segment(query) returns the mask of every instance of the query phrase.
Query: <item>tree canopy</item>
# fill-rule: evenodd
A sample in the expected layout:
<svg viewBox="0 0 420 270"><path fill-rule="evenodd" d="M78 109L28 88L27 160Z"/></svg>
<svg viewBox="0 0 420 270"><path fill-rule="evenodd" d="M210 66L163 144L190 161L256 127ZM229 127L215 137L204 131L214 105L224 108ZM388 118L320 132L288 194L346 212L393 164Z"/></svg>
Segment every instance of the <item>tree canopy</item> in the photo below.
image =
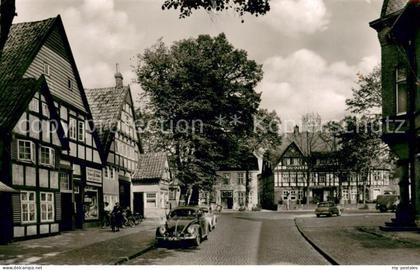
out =
<svg viewBox="0 0 420 270"><path fill-rule="evenodd" d="M253 60L249 60L245 51L236 49L229 43L224 33L214 37L204 35L179 41L168 47L161 41L138 56L138 61L135 69L138 80L147 97L148 117L154 123L152 129L149 123L146 127L151 129L151 135L160 137L155 142L161 147L171 151L176 169L176 176L186 185L209 189L216 178L215 172L222 161L233 151L238 148L238 136L246 137L253 131L253 117L258 111L261 96L253 90L262 77L262 67Z"/></svg>
<svg viewBox="0 0 420 270"><path fill-rule="evenodd" d="M180 18L184 18L190 16L194 10L204 9L203 10L215 12L220 12L224 10L233 10L241 16L241 17L245 14L251 14L257 16L266 14L270 9L269 0L165 0L162 6L162 9L174 9L179 10L180 14Z"/></svg>

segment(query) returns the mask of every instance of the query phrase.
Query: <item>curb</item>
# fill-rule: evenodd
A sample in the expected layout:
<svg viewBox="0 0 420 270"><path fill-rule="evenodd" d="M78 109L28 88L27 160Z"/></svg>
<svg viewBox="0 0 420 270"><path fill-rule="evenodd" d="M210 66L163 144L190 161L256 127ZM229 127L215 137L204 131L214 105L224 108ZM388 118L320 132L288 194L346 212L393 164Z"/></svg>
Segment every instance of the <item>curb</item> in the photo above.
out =
<svg viewBox="0 0 420 270"><path fill-rule="evenodd" d="M323 250L318 246L315 243L310 237L305 234L298 224L297 219L298 218L294 218L294 222L297 229L304 239L319 253L330 263L333 265L340 265L337 261L336 259L335 259L325 251Z"/></svg>
<svg viewBox="0 0 420 270"><path fill-rule="evenodd" d="M155 242L153 239L153 241L146 246L146 247L139 251L129 256L125 257L121 257L118 261L113 264L116 265L121 265L133 259L142 255L151 250L155 247Z"/></svg>

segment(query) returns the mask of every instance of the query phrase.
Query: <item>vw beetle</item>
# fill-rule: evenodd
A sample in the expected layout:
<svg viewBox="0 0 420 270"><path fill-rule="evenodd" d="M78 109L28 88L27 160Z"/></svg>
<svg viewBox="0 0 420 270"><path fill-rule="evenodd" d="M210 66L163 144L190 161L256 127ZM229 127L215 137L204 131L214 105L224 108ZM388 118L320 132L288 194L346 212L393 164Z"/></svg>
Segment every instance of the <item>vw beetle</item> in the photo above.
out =
<svg viewBox="0 0 420 270"><path fill-rule="evenodd" d="M167 216L167 220L165 224L157 228L156 233L156 241L158 246L159 246L166 242L174 242L187 241L191 242L194 246L199 246L202 240L208 239L209 229L209 225L207 220L203 212L198 207L188 206L178 207L172 210Z"/></svg>

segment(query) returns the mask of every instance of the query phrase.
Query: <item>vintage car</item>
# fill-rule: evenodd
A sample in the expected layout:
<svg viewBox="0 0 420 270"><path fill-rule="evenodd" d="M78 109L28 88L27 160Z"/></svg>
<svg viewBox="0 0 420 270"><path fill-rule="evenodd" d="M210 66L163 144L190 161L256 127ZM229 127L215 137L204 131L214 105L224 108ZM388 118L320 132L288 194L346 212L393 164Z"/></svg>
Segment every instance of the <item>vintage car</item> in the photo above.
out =
<svg viewBox="0 0 420 270"><path fill-rule="evenodd" d="M387 212L388 210L392 211L396 211L397 207L399 203L399 197L398 195L390 194L386 194L384 195L378 195L376 201L376 209L380 211L381 212Z"/></svg>
<svg viewBox="0 0 420 270"><path fill-rule="evenodd" d="M215 229L217 221L217 215L215 215L213 211L208 207L201 206L200 209L203 213L208 222L209 226L209 231L213 231L211 230Z"/></svg>
<svg viewBox="0 0 420 270"><path fill-rule="evenodd" d="M316 210L315 208L315 213L317 217L320 217L321 215L330 216L337 215L335 216L340 216L342 211L334 202L328 201L326 202L322 202L318 203Z"/></svg>
<svg viewBox="0 0 420 270"><path fill-rule="evenodd" d="M204 214L199 207L187 206L182 207L178 207L172 210L167 216L167 220L165 224L157 228L156 233L156 241L158 246L165 242L170 242L189 241L196 246L200 245L201 241L207 239L209 232L209 228L210 226Z"/></svg>

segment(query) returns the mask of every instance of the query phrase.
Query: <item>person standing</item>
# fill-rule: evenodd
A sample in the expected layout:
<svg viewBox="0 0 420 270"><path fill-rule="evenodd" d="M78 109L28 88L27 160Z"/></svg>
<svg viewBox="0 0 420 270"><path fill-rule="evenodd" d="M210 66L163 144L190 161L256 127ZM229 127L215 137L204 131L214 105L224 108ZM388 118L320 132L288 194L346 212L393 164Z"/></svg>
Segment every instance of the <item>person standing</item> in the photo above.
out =
<svg viewBox="0 0 420 270"><path fill-rule="evenodd" d="M112 210L110 204L107 202L104 203L103 215L102 224L102 228L105 228L106 226L110 226L111 220L111 212Z"/></svg>
<svg viewBox="0 0 420 270"><path fill-rule="evenodd" d="M114 207L112 211L111 220L111 226L113 231L119 231L122 226L123 219L123 215L122 214L123 210L120 205L119 202L117 202Z"/></svg>

